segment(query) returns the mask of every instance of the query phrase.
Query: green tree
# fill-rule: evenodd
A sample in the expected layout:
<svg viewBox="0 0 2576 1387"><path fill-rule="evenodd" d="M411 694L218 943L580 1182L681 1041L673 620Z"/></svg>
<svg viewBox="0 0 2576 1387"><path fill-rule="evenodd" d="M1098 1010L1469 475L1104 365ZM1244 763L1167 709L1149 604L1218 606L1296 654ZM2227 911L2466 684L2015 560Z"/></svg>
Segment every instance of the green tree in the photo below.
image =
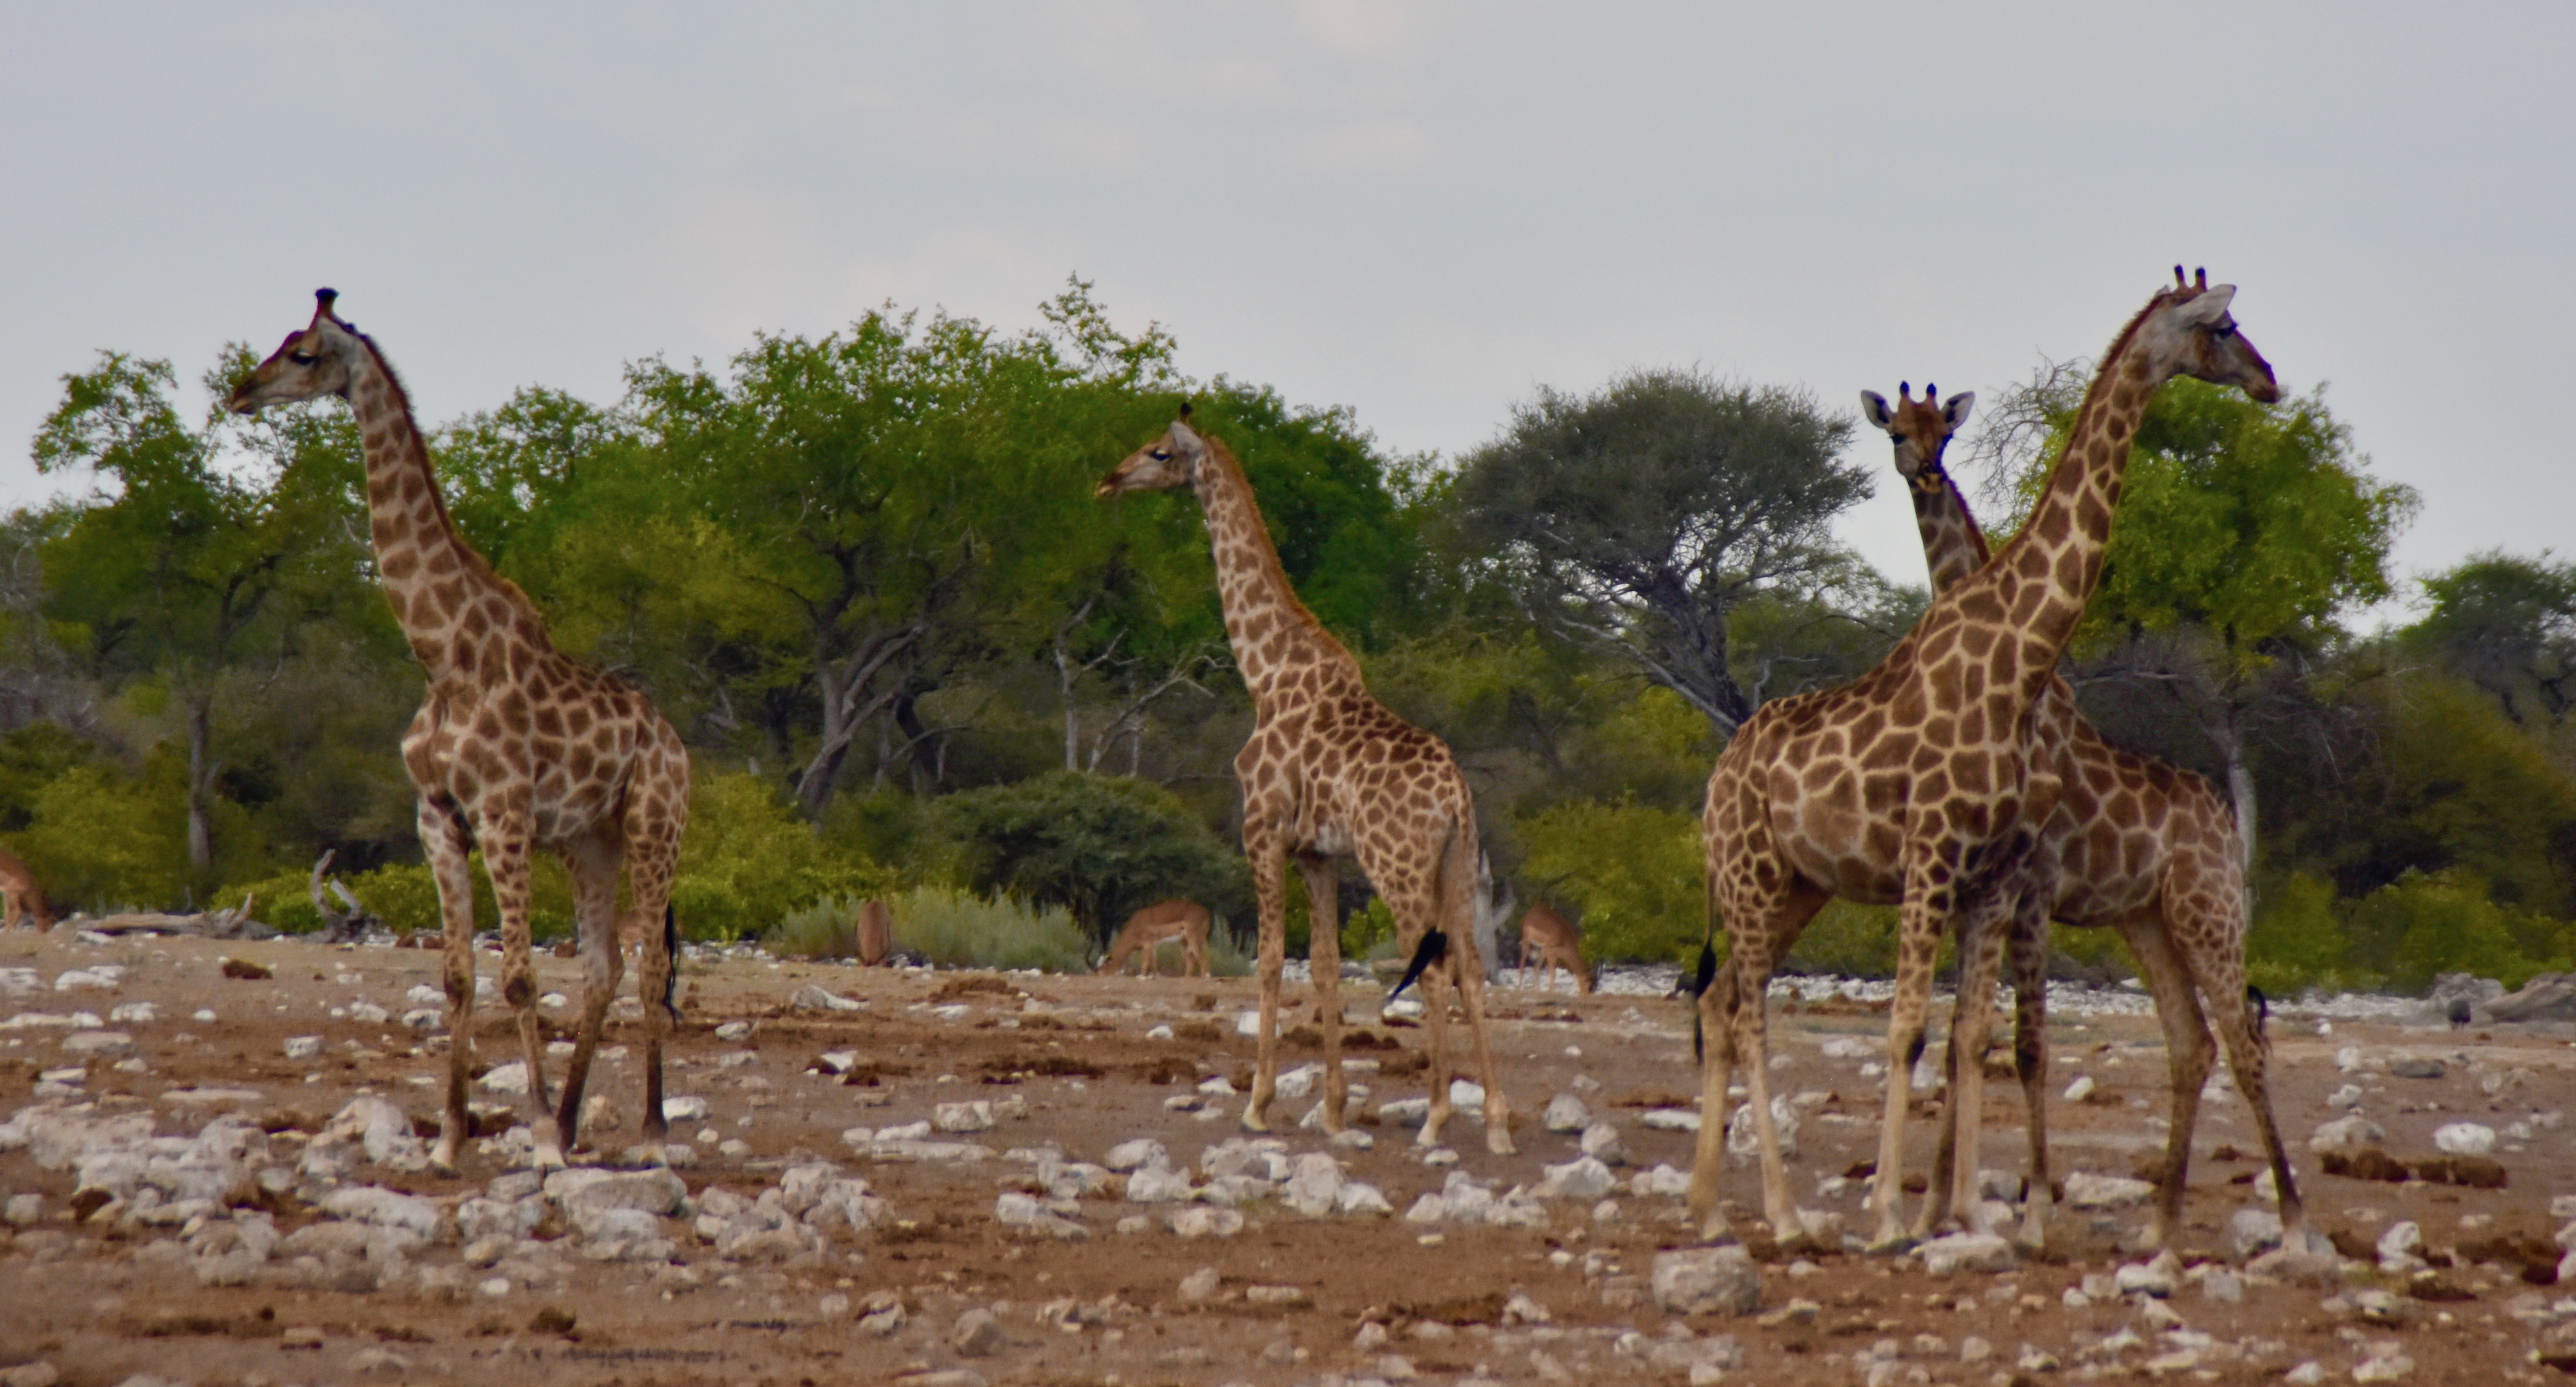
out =
<svg viewBox="0 0 2576 1387"><path fill-rule="evenodd" d="M2408 643L2456 675L2470 680L2495 697L2515 723L2556 725L2565 721L2576 696L2576 565L2489 551L2422 582L2432 610L2407 633Z"/></svg>
<svg viewBox="0 0 2576 1387"><path fill-rule="evenodd" d="M1251 907L1251 879L1239 852L1221 840L1169 793L1147 782L1053 770L1019 783L951 794L939 801L937 812L948 836L961 844L971 886L987 893L1005 892L1034 904L1065 906L1091 935L1104 941L1134 910L1172 896L1197 900L1219 918L1242 917Z"/></svg>
<svg viewBox="0 0 2576 1387"><path fill-rule="evenodd" d="M2248 753L2251 729L2301 657L2323 648L2340 613L2390 596L2389 549L2417 503L2411 488L2373 479L2319 391L2266 406L2230 390L2186 379L2172 382L2153 396L2133 451L2102 577L2074 643L2088 679L2119 679L2161 687L2189 708L2219 761L2242 828L2249 866L2256 848L2256 788ZM2040 493L2090 373L2079 368L2053 371L2010 393L1996 414L2002 421L2039 421L2005 457L2005 474L2025 503Z"/></svg>
<svg viewBox="0 0 2576 1387"><path fill-rule="evenodd" d="M1852 426L1799 391L1722 382L1695 372L1636 371L1585 397L1548 389L1515 410L1504 435L1465 457L1449 497L1460 540L1531 620L1636 668L1685 699L1724 737L1751 714L1758 700L1739 683L1731 622L1738 608L1763 593L1817 594L1851 571L1827 532L1832 519L1871 493L1872 473L1840 458Z"/></svg>
<svg viewBox="0 0 2576 1387"><path fill-rule="evenodd" d="M85 468L102 482L43 552L55 636L104 676L159 686L178 714L187 755L184 789L188 861L200 875L214 867L213 800L227 760L216 739L218 703L255 693L294 652L305 624L348 612L366 563L354 506L360 472L346 418L303 413L241 430L242 451L227 450L221 419L200 430L188 427L169 398L176 381L168 364L110 352L90 371L65 376L65 395L34 439L34 461L43 474ZM207 378L214 396L249 364L248 352L236 346Z"/></svg>

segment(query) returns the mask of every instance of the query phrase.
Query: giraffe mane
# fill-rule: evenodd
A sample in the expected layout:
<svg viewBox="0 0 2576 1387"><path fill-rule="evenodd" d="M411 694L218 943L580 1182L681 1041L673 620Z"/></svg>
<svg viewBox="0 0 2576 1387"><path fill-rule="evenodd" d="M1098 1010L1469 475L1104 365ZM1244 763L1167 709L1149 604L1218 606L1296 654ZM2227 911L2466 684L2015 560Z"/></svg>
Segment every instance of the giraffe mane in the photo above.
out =
<svg viewBox="0 0 2576 1387"><path fill-rule="evenodd" d="M1200 430L1198 437L1208 451L1209 460L1224 469L1252 502L1251 512L1262 525L1261 543L1254 546L1268 578L1275 580L1277 590L1285 594L1290 610L1312 637L1329 647L1339 658L1356 666L1356 662L1346 649L1305 603L1288 577L1266 528L1266 516L1259 509L1257 496L1239 460L1221 440Z"/></svg>

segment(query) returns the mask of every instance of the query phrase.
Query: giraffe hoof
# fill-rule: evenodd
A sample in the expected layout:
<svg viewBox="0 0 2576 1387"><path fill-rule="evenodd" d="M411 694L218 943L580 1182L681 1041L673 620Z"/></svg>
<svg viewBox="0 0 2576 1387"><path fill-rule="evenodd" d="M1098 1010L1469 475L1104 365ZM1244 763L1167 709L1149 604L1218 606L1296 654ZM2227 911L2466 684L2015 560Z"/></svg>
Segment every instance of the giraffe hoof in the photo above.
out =
<svg viewBox="0 0 2576 1387"><path fill-rule="evenodd" d="M1516 1154L1516 1149L1507 1128L1489 1125L1487 1129L1487 1144L1490 1154L1508 1156Z"/></svg>
<svg viewBox="0 0 2576 1387"><path fill-rule="evenodd" d="M1242 1129L1249 1132L1266 1133L1271 1129L1265 1115L1257 1108L1247 1107L1241 1121Z"/></svg>
<svg viewBox="0 0 2576 1387"><path fill-rule="evenodd" d="M1912 1250L1919 1241L1901 1228L1883 1228L1877 1236L1867 1244L1865 1251L1874 1255L1901 1255Z"/></svg>
<svg viewBox="0 0 2576 1387"><path fill-rule="evenodd" d="M541 1145L534 1151L531 1162L532 1168L541 1173L564 1169L567 1164L563 1151L559 1146Z"/></svg>

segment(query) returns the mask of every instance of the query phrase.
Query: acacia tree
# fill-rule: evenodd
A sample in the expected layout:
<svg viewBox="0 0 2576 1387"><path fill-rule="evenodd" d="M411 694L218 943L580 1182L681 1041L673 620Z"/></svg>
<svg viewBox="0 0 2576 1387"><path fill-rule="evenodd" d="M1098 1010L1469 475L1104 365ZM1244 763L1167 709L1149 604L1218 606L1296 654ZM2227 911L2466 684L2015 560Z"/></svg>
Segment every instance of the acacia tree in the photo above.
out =
<svg viewBox="0 0 2576 1387"><path fill-rule="evenodd" d="M2435 657L2445 668L2487 690L2516 724L2554 726L2565 721L2576 702L2576 564L2489 551L2423 581L2432 610L2407 635L2409 643Z"/></svg>
<svg viewBox="0 0 2576 1387"><path fill-rule="evenodd" d="M367 568L357 501L357 451L345 416L303 413L240 429L241 451L227 450L222 415L200 430L188 427L169 398L176 380L168 363L109 351L92 370L65 376L65 393L33 441L33 456L40 473L87 467L108 486L72 506L69 519L43 550L48 609L57 637L105 677L156 685L176 705L186 745L187 846L191 867L202 873L215 863L210 810L225 760L216 742L217 702L286 663L306 622L348 612ZM236 345L206 378L215 399L252 359Z"/></svg>
<svg viewBox="0 0 2576 1387"><path fill-rule="evenodd" d="M1504 435L1465 457L1450 496L1460 538L1535 623L1632 665L1683 698L1725 737L1751 715L1759 699L1737 680L1732 622L1738 609L1760 594L1816 598L1852 572L1827 531L1832 519L1870 494L1872 474L1840 458L1852 424L1821 411L1803 391L1723 382L1694 371L1636 371L1585 397L1547 389L1515 411Z"/></svg>
<svg viewBox="0 0 2576 1387"><path fill-rule="evenodd" d="M2269 712L2307 707L2296 678L2305 663L2337 638L2340 613L2387 597L2393 591L2386 563L2395 538L2417 504L2411 488L2376 480L2318 391L2265 406L2225 389L2186 379L2172 382L2153 397L2133 449L2102 577L2074 642L2085 682L2117 681L2160 688L2188 712L2214 752L2236 811L2249 869L2257 844L2256 786L2248 758L2249 736ZM2014 431L1989 444L2013 493L2027 501L2040 493L2090 374L2085 367L2059 365L2006 394L1994 417Z"/></svg>

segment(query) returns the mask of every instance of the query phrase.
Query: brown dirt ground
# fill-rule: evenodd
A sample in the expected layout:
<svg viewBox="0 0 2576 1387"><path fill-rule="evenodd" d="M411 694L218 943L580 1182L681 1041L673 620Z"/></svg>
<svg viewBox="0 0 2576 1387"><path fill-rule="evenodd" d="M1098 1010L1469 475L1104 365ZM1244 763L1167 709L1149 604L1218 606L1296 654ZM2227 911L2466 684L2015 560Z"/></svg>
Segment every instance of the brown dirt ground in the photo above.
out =
<svg viewBox="0 0 2576 1387"><path fill-rule="evenodd" d="M712 1126L752 1148L738 1160L704 1149L686 1182L757 1192L792 1152L819 1153L867 1176L903 1222L821 1262L733 1266L683 1234L680 1254L705 1274L696 1289L657 1290L649 1267L579 1260L560 1289L480 1295L200 1287L184 1263L136 1256L145 1238L72 1221L70 1172L38 1170L25 1152L0 1155L0 1194L42 1192L47 1217L28 1231L0 1228L0 1365L50 1360L71 1384L113 1384L141 1372L196 1382L458 1381L496 1370L521 1383L843 1383L967 1369L995 1383L1313 1382L1381 1374L1394 1351L1425 1379L1684 1381L1612 1346L1615 1330L1670 1331L1651 1301L1614 1310L1582 1273L1595 1251L1642 1277L1657 1249L1684 1243L1675 1198L1618 1196L1622 1217L1597 1226L1584 1202L1560 1201L1550 1229L1426 1229L1394 1218L1305 1218L1263 1203L1231 1240L1113 1231L1139 1205L1085 1200L1081 1244L1017 1237L994 1221L994 1199L1026 1166L878 1164L850 1155L840 1131L927 1118L934 1101L1021 1094L1032 1113L980 1137L997 1148L1055 1142L1082 1160L1131 1135L1157 1135L1181 1162L1237 1131L1235 1099L1215 1122L1164 1109L1181 1086L1144 1077L1170 1056L1244 1083L1253 1047L1229 1023L1254 997L1249 981L1009 977L1007 988L954 995L955 976L731 959L691 964L670 1092L708 1097ZM401 1012L404 991L435 980L436 952L156 938L84 945L64 931L0 935L0 966L126 965L118 991L0 997L0 1013L155 1001L160 1019L131 1027L148 1073L90 1065L86 1091L108 1108L154 1109L166 1134L203 1121L160 1095L190 1085L257 1087L267 1110L319 1122L363 1088L433 1117L444 1060L400 1028L328 1016L360 996ZM2078 1377L2080 1343L2129 1324L2148 1342L2108 1371L2135 1372L2159 1349L2134 1308L2061 1304L2066 1289L2118 1264L2130 1215L2062 1218L2050 1258L2008 1274L1931 1278L1906 1259L1834 1254L1766 1267L1765 1309L1805 1296L1824 1307L1812 1327L1703 1317L1690 1330L1738 1336L1737 1381L1864 1380L1856 1355L1891 1339L1904 1357L1895 1381L1985 1383L2012 1375L2024 1343L2056 1355ZM2366 1107L2400 1158L2431 1155L2431 1128L2464 1115L2494 1124L2569 1103L2576 1041L2520 1027L2468 1033L2280 1022L2275 1085L2318 1227L2374 1238L2390 1219L2418 1219L2432 1252L2506 1232L2551 1239L2550 1195L2576 1186L2567 1127L2500 1156L2511 1177L2502 1191L2324 1177L2305 1150L2346 1043L2453 1059L2443 1080L2384 1079ZM1463 1116L1448 1133L1464 1171L1509 1185L1574 1152L1536 1120L1548 1097L1586 1074L1625 1133L1633 1169L1689 1164L1689 1136L1641 1129L1621 1095L1696 1090L1686 1017L1679 1002L1500 989L1496 1055L1519 1118L1519 1156L1493 1157ZM2410 1303L2403 1325L2370 1325L2324 1304L2320 1289L2257 1283L2233 1306L2185 1289L2172 1306L2221 1345L2272 1341L2260 1358L2207 1363L2198 1380L2265 1381L2310 1358L2341 1381L2376 1341L2400 1340L2419 1384L2534 1379L2535 1309L2562 1294L2522 1284L2510 1268L2465 1264L2442 1274L2464 1299ZM2095 1102L2051 1104L2058 1167L2123 1174L2162 1137L2163 1061L2149 1020L2058 1018L2052 1094L2081 1071L2102 1085ZM1813 1181L1874 1155L1874 1086L1813 1043L1823 1033L1874 1036L1877 1017L1848 1007L1779 1010L1774 1052L1791 1057L1775 1091L1830 1090L1846 1123L1806 1122L1793 1188L1865 1232L1859 1193L1815 1200ZM2211 1159L2215 1147L2256 1148L2242 1104L2230 1094L2205 1106L2181 1247L2187 1262L2222 1257L2221 1231L2255 1165ZM1398 1313L1394 1343L1361 1354L1353 1334L1368 1311L1489 1297L1516 1286L1551 1309L1551 1325L1417 1332ZM1400 1209L1440 1183L1399 1128L1382 1127L1374 1150L1342 1153ZM61 1067L60 1030L0 1032L0 1116L28 1103L40 1069ZM2018 1089L1990 1083L1984 1164L2022 1166ZM867 1338L823 1302L896 1293L912 1317L892 1339ZM978 1305L995 1311L1009 1341L998 1353L964 1362L947 1345L953 1319ZM367 1170L358 1177L441 1199L473 1193L499 1169L480 1156L459 1180ZM602 1145L631 1142L638 1084L635 1062L602 1065L593 1081L627 1116ZM1036 1318L1045 1301L1115 1296L1128 1307L1071 1332ZM806 980L870 1001L863 1013L789 1014L784 998ZM873 1090L806 1071L817 1052L848 1048L883 1071ZM514 1057L505 1014L479 1012L478 1055L494 1064ZM1201 1264L1223 1276L1215 1302L1185 1306L1177 1283ZM1096 1065L1103 1074L988 1081L1053 1059ZM1253 1305L1240 1293L1251 1285L1302 1287L1307 1304ZM1418 1077L1375 1077L1366 1104L1423 1092ZM578 995L574 963L543 958L543 986ZM1754 1173L1732 1166L1725 1189L1746 1210L1759 1206ZM222 977L223 954L269 964L273 980ZM2475 1076L2517 1068L2531 1076L2491 1101ZM284 1038L324 1035L322 1060L286 1061ZM971 1010L950 1020L921 1005L943 986ZM1993 1342L1995 1358L1963 1365L1956 1346L1970 1334ZM748 1042L720 1042L715 1025L755 1019ZM1929 1162L1930 1123L1915 1122L1913 1168ZM318 1328L320 1347L288 1348L285 1329ZM744 1048L757 1063L719 1070L715 1056ZM1317 1133L1287 1132L1293 1151L1323 1149Z"/></svg>

